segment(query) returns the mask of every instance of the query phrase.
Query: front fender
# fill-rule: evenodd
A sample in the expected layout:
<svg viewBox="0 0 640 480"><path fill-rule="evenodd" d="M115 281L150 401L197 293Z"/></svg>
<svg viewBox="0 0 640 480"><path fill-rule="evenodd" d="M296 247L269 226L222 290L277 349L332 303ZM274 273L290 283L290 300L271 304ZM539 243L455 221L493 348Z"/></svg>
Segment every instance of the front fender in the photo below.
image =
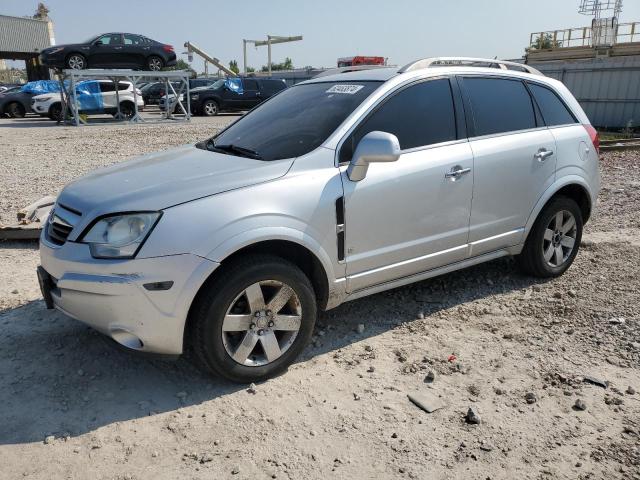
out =
<svg viewBox="0 0 640 480"><path fill-rule="evenodd" d="M569 175L565 175L557 179L553 184L548 187L540 198L531 212L526 223L523 241L526 239L536 220L540 212L551 198L562 188L569 185L578 185L583 188L588 194L592 207L595 202L595 195L585 178L579 175L571 174Z"/></svg>

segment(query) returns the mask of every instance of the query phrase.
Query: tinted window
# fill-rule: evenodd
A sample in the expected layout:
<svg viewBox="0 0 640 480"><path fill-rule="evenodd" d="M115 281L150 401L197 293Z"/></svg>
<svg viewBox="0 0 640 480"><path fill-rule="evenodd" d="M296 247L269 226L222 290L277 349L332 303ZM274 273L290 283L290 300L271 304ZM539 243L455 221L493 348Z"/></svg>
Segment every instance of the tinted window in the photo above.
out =
<svg viewBox="0 0 640 480"><path fill-rule="evenodd" d="M106 92L113 92L115 91L114 84L110 82L100 82L99 85L101 92L105 93Z"/></svg>
<svg viewBox="0 0 640 480"><path fill-rule="evenodd" d="M266 93L271 94L278 92L286 88L286 84L281 81L275 80L267 81L262 81L262 88Z"/></svg>
<svg viewBox="0 0 640 480"><path fill-rule="evenodd" d="M215 145L233 145L254 150L265 160L273 160L297 157L310 152L323 143L358 105L374 91L382 83L369 81L357 82L330 82L303 84L288 89L264 102L214 138Z"/></svg>
<svg viewBox="0 0 640 480"><path fill-rule="evenodd" d="M119 34L107 34L98 38L97 41L101 41L103 45L110 45L121 44L122 42L122 36Z"/></svg>
<svg viewBox="0 0 640 480"><path fill-rule="evenodd" d="M142 45L146 43L145 38L137 35L128 34L124 34L124 44L127 45Z"/></svg>
<svg viewBox="0 0 640 480"><path fill-rule="evenodd" d="M259 90L258 89L258 85L256 80L243 79L244 90L255 91Z"/></svg>
<svg viewBox="0 0 640 480"><path fill-rule="evenodd" d="M464 81L464 86L468 94L471 103L477 136L527 129L537 127L531 98L524 85L521 81L495 78L472 78L466 77Z"/></svg>
<svg viewBox="0 0 640 480"><path fill-rule="evenodd" d="M128 90L131 84L123 82L119 82L118 85L118 89L119 91Z"/></svg>
<svg viewBox="0 0 640 480"><path fill-rule="evenodd" d="M535 84L529 84L532 93L542 113L546 125L550 126L576 123L576 120L564 104L553 91L545 87Z"/></svg>
<svg viewBox="0 0 640 480"><path fill-rule="evenodd" d="M440 79L423 82L406 88L397 93L383 103L354 133L351 138L347 140L341 154L340 161L348 161L361 138L371 131L381 131L391 133L397 136L402 150L449 141L456 139L456 127L453 100L449 79Z"/></svg>

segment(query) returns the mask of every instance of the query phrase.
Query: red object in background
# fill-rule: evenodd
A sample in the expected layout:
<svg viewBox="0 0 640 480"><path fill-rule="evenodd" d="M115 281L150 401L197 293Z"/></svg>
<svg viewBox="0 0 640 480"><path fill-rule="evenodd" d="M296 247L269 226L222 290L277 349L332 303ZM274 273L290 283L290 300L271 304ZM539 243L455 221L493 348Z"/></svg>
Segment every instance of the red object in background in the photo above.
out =
<svg viewBox="0 0 640 480"><path fill-rule="evenodd" d="M584 127L588 133L591 140L597 153L599 154L600 148L600 144L599 135L597 131L593 126L589 124L585 124Z"/></svg>
<svg viewBox="0 0 640 480"><path fill-rule="evenodd" d="M448 362L454 362L457 358L455 354L450 354L448 358Z"/></svg>
<svg viewBox="0 0 640 480"><path fill-rule="evenodd" d="M343 57L338 59L337 64L338 67L345 67L361 65L385 65L385 58L377 56L354 56L352 57Z"/></svg>

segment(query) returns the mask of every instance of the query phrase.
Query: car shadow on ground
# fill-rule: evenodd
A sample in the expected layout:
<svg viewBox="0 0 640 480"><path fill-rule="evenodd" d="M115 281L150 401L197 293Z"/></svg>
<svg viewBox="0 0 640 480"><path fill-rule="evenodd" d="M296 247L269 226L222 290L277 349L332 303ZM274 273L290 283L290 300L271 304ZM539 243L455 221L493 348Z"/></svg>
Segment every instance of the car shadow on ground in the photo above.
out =
<svg viewBox="0 0 640 480"><path fill-rule="evenodd" d="M47 311L39 299L20 307L0 312L0 401L3 419L0 431L0 445L42 441L48 434L77 436L110 424L175 410L185 406L194 405L231 394L247 387L230 383L203 373L185 359L169 361L150 358L116 348L110 340L82 324L54 311ZM501 259L492 262L344 304L319 316L317 332L324 332L302 355L300 362L383 333L403 323L472 301L528 287L539 281L519 273L511 259ZM363 332L356 333L358 323L366 325Z"/></svg>

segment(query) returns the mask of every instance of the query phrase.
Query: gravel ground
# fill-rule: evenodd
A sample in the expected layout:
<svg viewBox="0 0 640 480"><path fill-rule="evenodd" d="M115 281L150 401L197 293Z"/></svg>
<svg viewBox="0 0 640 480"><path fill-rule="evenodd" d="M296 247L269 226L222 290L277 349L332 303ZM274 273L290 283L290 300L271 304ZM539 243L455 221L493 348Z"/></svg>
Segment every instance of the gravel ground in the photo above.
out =
<svg viewBox="0 0 640 480"><path fill-rule="evenodd" d="M90 329L57 313L45 310L36 285L37 246L25 243L0 243L0 478L92 479L317 478L640 479L640 381L640 159L639 153L605 153L602 158L603 188L597 214L587 226L581 250L572 268L561 278L543 282L520 275L511 259L503 259L342 305L320 316L313 344L286 374L250 389L207 377L184 360L165 362L144 358L116 349ZM0 121L0 220L13 220L16 209L46 193L55 193L68 181L93 168L143 153L204 138L230 119L219 118L185 125L92 128L12 128L16 122ZM444 407L428 415L408 400L407 394L422 394ZM480 424L469 424L464 418L471 407L480 418ZM585 381L585 376L608 381L607 388Z"/></svg>

